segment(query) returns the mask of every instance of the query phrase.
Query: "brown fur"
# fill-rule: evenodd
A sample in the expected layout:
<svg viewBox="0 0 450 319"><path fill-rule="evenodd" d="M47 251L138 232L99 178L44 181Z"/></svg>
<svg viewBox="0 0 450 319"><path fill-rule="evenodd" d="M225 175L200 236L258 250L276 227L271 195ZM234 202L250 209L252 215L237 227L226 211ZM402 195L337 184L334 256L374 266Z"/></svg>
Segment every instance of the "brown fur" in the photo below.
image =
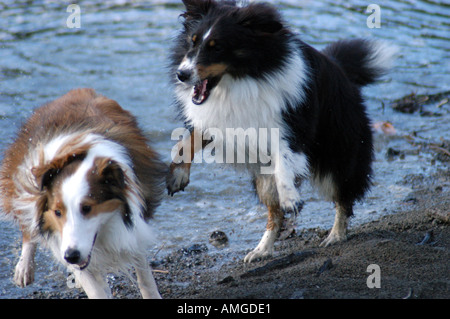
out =
<svg viewBox="0 0 450 319"><path fill-rule="evenodd" d="M124 195L125 183L125 178L118 164L105 157L95 158L94 166L88 172L87 181L91 188L89 196L84 199L80 206L89 207L89 211L85 214L85 218L92 218L101 213L116 211L115 210L121 207L123 215L127 214L128 212ZM44 233L56 231L61 233L66 219L66 208L62 199L62 182L76 171L82 161L78 160L72 162L64 167L53 179L48 181L44 186L47 189L43 193L38 204L40 208L38 208L41 232ZM57 210L60 216L55 215Z"/></svg>
<svg viewBox="0 0 450 319"><path fill-rule="evenodd" d="M127 150L133 162L136 176L141 190L144 195L143 201L146 208L143 214L146 219L151 217L160 200L163 188L162 183L167 168L159 159L157 154L148 145L148 141L139 128L136 119L127 111L122 109L117 102L100 95L91 89L77 89L69 92L56 100L37 109L21 129L16 140L6 151L0 172L0 191L2 195L2 211L9 216L22 213L14 210L13 204L19 192L15 183L15 174L29 152L39 152L42 160L42 147L53 138L61 134L80 132L79 137L67 144L60 154L50 163L44 163L40 160L40 164L32 169L38 188L27 186L25 191L34 196L32 200L40 201L45 205L51 205L40 198L44 195L42 192L43 182L49 184L49 180L43 181L42 179L49 170L59 174L75 161L83 157L89 147L89 144L77 149L73 148L85 133L93 133L101 135L124 146ZM52 219L48 216L48 222L53 224ZM26 233L26 225L23 229Z"/></svg>
<svg viewBox="0 0 450 319"><path fill-rule="evenodd" d="M168 193L173 196L174 192L169 185L172 185L172 179L174 179L174 170L179 169L184 170L189 177L191 164L194 157L195 153L204 147L212 141L210 140L203 140L203 135L201 131L194 129L191 133L189 139L181 138L176 146L178 151L178 155L182 161L175 160L171 163L169 169L169 173L166 178L166 184L169 188L168 189ZM184 156L183 152L189 148L190 152L188 161L183 161L185 156ZM181 191L188 185L189 179L181 186ZM201 141L201 143L196 143L196 141Z"/></svg>
<svg viewBox="0 0 450 319"><path fill-rule="evenodd" d="M227 65L222 63L215 63L217 64L212 64L207 66L199 65L197 66L198 72L199 77L202 79L210 78L220 76L222 76L225 72L227 68Z"/></svg>

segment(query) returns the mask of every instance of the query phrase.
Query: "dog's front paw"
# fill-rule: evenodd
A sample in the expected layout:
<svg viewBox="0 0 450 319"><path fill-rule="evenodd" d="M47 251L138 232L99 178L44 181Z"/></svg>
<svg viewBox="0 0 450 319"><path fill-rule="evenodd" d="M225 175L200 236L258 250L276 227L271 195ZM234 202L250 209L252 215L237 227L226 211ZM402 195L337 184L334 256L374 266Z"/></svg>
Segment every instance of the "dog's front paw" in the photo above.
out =
<svg viewBox="0 0 450 319"><path fill-rule="evenodd" d="M305 202L303 200L295 199L296 200L291 200L280 203L281 209L286 219L287 218L294 218L300 213L303 208Z"/></svg>
<svg viewBox="0 0 450 319"><path fill-rule="evenodd" d="M286 217L290 217L294 218L299 214L303 207L304 203L301 199L300 195L295 187L291 185L282 184L277 186L277 188L279 195L279 199L280 207L285 216Z"/></svg>
<svg viewBox="0 0 450 319"><path fill-rule="evenodd" d="M29 260L26 258L21 257L15 268L14 281L16 285L23 288L24 287L34 282L34 262Z"/></svg>
<svg viewBox="0 0 450 319"><path fill-rule="evenodd" d="M189 184L190 168L184 164L175 164L173 162L170 168L170 171L166 179L166 186L168 191L168 195L173 196L176 192L180 191L184 191L184 188Z"/></svg>
<svg viewBox="0 0 450 319"><path fill-rule="evenodd" d="M332 230L325 240L323 240L319 246L320 247L327 247L334 244L345 241L347 238L347 237L346 233L336 231Z"/></svg>
<svg viewBox="0 0 450 319"><path fill-rule="evenodd" d="M256 247L254 250L247 254L244 260L245 263L249 263L260 260L265 259L272 256L273 252L273 248L263 247Z"/></svg>
<svg viewBox="0 0 450 319"><path fill-rule="evenodd" d="M274 245L277 236L278 230L266 230L261 240L258 245L254 250L247 254L245 258L244 257L244 262L248 263L270 257L273 255Z"/></svg>

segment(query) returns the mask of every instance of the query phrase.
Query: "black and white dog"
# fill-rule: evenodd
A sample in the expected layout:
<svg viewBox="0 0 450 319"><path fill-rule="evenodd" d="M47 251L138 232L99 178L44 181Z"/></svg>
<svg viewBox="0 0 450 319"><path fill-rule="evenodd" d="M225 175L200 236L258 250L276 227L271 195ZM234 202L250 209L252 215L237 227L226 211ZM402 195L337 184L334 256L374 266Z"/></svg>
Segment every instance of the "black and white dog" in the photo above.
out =
<svg viewBox="0 0 450 319"><path fill-rule="evenodd" d="M211 130L225 132L228 128L257 129L279 129L279 139L257 144L258 162L248 166L259 198L268 208L268 222L266 231L257 247L244 258L246 262L272 255L274 244L286 214L296 215L302 203L298 188L302 179L309 178L327 198L336 204L336 216L332 230L321 246L326 246L345 239L348 219L353 213L353 203L363 198L371 183L373 152L371 129L361 94L361 87L374 82L388 70L395 52L387 44L365 39L344 40L333 43L320 52L300 40L286 25L277 10L267 3L252 3L245 6L237 6L232 1L194 0L183 0L186 10L183 14L183 28L177 39L172 59L176 99L180 114L192 133L177 144L180 152L191 149L187 161L173 161L167 182L169 195L183 189L189 183L190 163L195 153L207 144L208 139L218 142ZM261 149L267 149L269 143L272 172L264 175L261 169L267 162L261 159ZM247 155L251 155L250 142L238 138L236 150L240 146L246 149ZM201 136L202 143L194 143L197 136Z"/></svg>

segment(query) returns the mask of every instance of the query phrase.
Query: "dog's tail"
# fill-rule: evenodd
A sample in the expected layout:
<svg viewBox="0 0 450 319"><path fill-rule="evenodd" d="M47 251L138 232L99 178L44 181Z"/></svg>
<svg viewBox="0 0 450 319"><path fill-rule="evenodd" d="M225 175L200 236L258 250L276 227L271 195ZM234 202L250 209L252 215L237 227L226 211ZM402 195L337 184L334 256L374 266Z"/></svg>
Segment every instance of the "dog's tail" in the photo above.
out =
<svg viewBox="0 0 450 319"><path fill-rule="evenodd" d="M352 39L350 40L341 40L328 45L323 51L324 54L335 59L345 72L351 81L356 84L362 86L370 84L374 82L389 71L392 65L397 52L397 48L386 43L372 40L362 39Z"/></svg>

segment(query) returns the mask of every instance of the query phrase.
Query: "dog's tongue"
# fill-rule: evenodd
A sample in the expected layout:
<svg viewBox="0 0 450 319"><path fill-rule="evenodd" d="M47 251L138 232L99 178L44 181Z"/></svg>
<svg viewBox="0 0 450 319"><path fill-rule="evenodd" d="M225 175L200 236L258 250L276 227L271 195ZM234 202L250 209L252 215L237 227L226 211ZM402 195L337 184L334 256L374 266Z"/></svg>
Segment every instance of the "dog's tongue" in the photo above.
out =
<svg viewBox="0 0 450 319"><path fill-rule="evenodd" d="M199 105L203 103L207 98L209 94L209 92L207 89L208 80L206 79L205 79L194 86L194 91L193 95L192 100L194 104Z"/></svg>

